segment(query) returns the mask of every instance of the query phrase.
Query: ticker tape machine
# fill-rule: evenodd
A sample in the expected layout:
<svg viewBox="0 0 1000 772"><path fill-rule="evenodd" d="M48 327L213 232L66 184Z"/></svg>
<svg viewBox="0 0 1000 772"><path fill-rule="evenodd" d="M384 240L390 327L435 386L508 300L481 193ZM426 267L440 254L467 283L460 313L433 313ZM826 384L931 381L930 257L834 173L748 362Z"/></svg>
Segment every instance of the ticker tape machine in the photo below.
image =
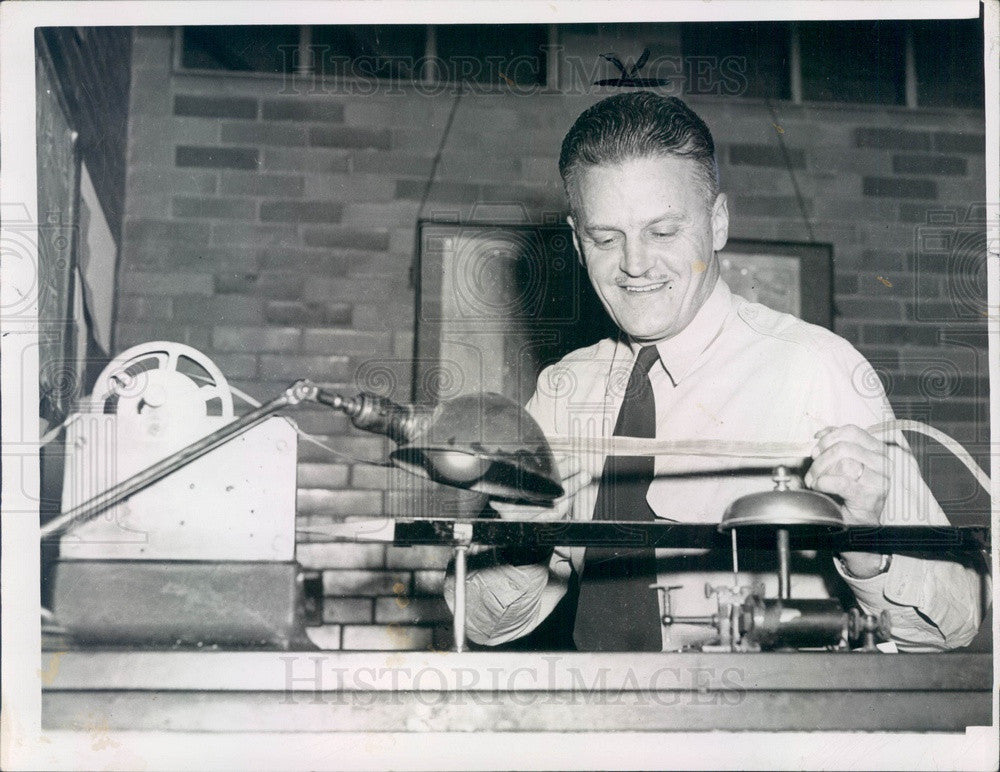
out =
<svg viewBox="0 0 1000 772"><path fill-rule="evenodd" d="M989 528L901 526L845 527L838 504L823 494L792 488L785 463L810 454L801 443L679 442L613 437L586 442L548 437L519 405L496 393L466 394L433 406L401 405L369 392L348 398L303 379L262 405L241 394L253 408L240 416L233 410L233 390L221 370L204 354L182 343L154 342L127 349L100 373L92 394L66 422L62 512L41 526L41 539L60 539L52 608L59 627L80 643L186 646L309 646L303 631L301 572L295 562L297 440L304 434L280 411L315 402L346 414L356 427L387 436L399 445L389 456L392 465L449 486L519 503L546 506L563 494L552 449L597 451L605 454L740 457L769 461L774 470L775 489L734 500L719 524L514 521L423 517L350 521L312 529L329 540L448 545L455 550L455 649L465 648L466 557L470 547L633 546L637 532L646 547L732 549L733 582L705 587L717 602L714 613L693 617L673 613L671 585L654 585L664 623L701 626L710 632L706 650L751 651L785 648L871 649L891 633L888 618L845 609L834 599L793 599L789 568L791 549L845 549L889 553L897 550L981 553L990 548ZM767 598L762 585L741 583L736 554L744 533L757 546L777 551L777 598ZM871 432L920 431L947 446L988 490L989 479L959 444L936 430L913 421L894 421L868 428Z"/></svg>

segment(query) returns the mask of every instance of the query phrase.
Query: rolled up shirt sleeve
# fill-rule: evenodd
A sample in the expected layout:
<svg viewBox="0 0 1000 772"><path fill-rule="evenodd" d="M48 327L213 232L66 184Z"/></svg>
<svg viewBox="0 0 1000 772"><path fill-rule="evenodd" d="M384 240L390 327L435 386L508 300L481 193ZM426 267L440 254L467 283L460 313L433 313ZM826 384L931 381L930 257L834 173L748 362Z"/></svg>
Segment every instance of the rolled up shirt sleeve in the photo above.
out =
<svg viewBox="0 0 1000 772"><path fill-rule="evenodd" d="M557 548L548 561L521 565L508 563L500 550L488 549L470 557L466 583L466 633L471 640L482 645L497 645L524 636L539 625L552 611L566 592L571 572L569 556L567 552ZM454 614L455 576L453 562L447 570L444 587L444 598Z"/></svg>
<svg viewBox="0 0 1000 772"><path fill-rule="evenodd" d="M839 560L834 560L835 568L852 590L861 608L869 613L888 612L891 628L891 638L901 650L941 650L965 646L975 637L982 619L984 590L990 583L989 577L976 560L948 554L927 552L916 554L894 554L888 572L865 579L859 579L845 573ZM919 467L902 433L887 437L889 493L879 519L881 524L896 526L949 526L950 522L922 477ZM854 423L864 428L894 417L884 392L878 391L862 396L855 394L847 404L842 403L839 424ZM857 369L870 369L870 365L858 355ZM879 383L877 377L868 382Z"/></svg>
<svg viewBox="0 0 1000 772"><path fill-rule="evenodd" d="M888 612L892 638L901 650L943 650L967 645L977 633L982 615L979 601L982 577L975 569L956 561L927 559L897 553L887 573L864 579L853 578L844 572L838 560L834 562L837 570L851 588L860 607L868 613Z"/></svg>

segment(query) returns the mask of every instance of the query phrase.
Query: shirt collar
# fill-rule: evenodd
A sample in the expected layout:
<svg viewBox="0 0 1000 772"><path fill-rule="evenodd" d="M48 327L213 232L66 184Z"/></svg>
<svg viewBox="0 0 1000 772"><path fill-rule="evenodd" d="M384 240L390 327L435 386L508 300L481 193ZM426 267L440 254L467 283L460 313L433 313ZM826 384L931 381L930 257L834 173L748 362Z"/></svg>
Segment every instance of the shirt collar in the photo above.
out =
<svg viewBox="0 0 1000 772"><path fill-rule="evenodd" d="M656 343L662 365L675 385L691 370L698 358L717 336L732 306L732 293L720 276L709 296L688 325L680 332L674 336ZM629 345L634 355L638 354L643 345L630 340Z"/></svg>

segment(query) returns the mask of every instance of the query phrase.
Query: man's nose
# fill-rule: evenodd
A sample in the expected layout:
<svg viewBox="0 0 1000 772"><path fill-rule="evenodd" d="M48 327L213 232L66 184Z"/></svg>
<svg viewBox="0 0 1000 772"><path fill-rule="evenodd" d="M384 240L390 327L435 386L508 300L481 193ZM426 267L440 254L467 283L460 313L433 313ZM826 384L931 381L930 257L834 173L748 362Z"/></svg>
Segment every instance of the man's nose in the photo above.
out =
<svg viewBox="0 0 1000 772"><path fill-rule="evenodd" d="M646 273L653 265L653 261L641 239L626 239L620 262L620 271L632 277L639 277Z"/></svg>

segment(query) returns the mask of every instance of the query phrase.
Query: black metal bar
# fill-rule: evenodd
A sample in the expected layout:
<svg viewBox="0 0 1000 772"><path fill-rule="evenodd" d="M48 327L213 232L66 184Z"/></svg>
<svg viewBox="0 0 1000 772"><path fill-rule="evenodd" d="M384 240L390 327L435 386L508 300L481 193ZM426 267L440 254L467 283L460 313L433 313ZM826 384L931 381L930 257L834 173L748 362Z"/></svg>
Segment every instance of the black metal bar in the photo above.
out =
<svg viewBox="0 0 1000 772"><path fill-rule="evenodd" d="M472 543L504 547L585 546L729 549L731 536L719 532L715 524L684 524L669 522L601 521L572 521L544 522L485 519L466 521L432 518L409 518L395 520L394 544L402 546L428 544L454 544L453 528L456 522L469 522L473 530ZM815 528L808 530L789 529L791 549L827 549L833 551L910 552L976 551L990 549L991 538L989 526L891 526L865 527L853 526L837 532ZM740 548L776 549L775 528L756 526L740 529Z"/></svg>

